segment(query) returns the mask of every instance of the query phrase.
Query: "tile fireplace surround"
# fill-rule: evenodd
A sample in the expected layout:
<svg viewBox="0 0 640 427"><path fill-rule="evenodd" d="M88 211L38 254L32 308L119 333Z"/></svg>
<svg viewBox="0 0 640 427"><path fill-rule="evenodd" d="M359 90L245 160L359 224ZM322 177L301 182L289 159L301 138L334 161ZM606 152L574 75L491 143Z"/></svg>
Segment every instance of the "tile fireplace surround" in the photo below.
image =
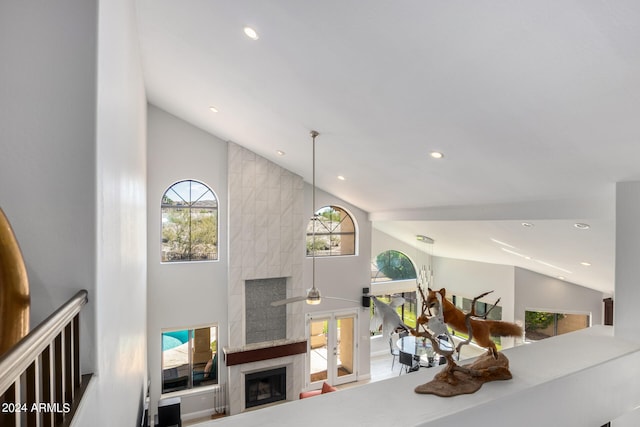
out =
<svg viewBox="0 0 640 427"><path fill-rule="evenodd" d="M228 303L229 345L224 348L225 358L231 361L240 355L257 355L237 364L227 363L228 374L229 410L231 415L245 411L245 375L253 373L283 367L287 367L287 400L295 400L303 386L304 378L306 346L303 304L290 304L285 307L286 317L284 334L274 334L270 331L265 331L265 340L258 343L254 331L247 331L246 286L269 281L264 279L284 278L286 285L286 296L302 295L305 290L303 283L304 239L306 222L303 207L303 182L302 178L253 153L233 143L229 143L229 211L235 214L229 218L229 270ZM292 344L295 349L277 357L263 353L267 349L290 348ZM272 339L271 336L284 336L284 339Z"/></svg>

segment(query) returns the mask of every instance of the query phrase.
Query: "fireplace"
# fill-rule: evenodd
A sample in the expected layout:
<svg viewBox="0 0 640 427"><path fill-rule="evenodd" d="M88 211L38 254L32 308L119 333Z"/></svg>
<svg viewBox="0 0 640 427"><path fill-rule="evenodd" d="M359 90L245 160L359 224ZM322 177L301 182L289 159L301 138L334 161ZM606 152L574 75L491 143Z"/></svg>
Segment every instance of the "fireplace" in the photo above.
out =
<svg viewBox="0 0 640 427"><path fill-rule="evenodd" d="M304 386L306 354L307 349L304 304L293 304L277 307L270 306L270 302L305 293L304 279L306 210L304 206L304 181L301 177L234 143L228 142L228 211L235 213L228 220L228 342L223 348L227 370L229 414L234 415L277 400L295 400ZM265 380L257 380L263 385L249 385L249 380L263 377L264 372L285 367L287 373L279 380L267 380L279 387L265 389Z"/></svg>
<svg viewBox="0 0 640 427"><path fill-rule="evenodd" d="M245 375L245 408L249 408L279 401L286 400L286 367L274 369L248 374Z"/></svg>

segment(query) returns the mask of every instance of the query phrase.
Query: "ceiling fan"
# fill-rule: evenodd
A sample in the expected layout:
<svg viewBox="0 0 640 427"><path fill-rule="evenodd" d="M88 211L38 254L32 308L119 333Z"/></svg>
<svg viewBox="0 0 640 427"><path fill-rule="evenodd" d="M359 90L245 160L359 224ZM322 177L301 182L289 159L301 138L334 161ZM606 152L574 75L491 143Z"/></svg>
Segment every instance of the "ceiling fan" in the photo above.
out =
<svg viewBox="0 0 640 427"><path fill-rule="evenodd" d="M358 303L358 301L336 297L321 297L320 290L316 287L315 280L315 262L316 256L315 233L316 227L314 223L312 234L312 287L307 290L307 294L304 296L298 296L271 302L271 306L278 306L301 301L306 301L307 304L314 305L320 304L322 298L347 301ZM315 168L316 164L315 157L315 141L319 133L313 129L310 133L312 140L313 151L312 154L313 163L312 168L312 195L313 221L318 221L319 218L316 212L316 199Z"/></svg>

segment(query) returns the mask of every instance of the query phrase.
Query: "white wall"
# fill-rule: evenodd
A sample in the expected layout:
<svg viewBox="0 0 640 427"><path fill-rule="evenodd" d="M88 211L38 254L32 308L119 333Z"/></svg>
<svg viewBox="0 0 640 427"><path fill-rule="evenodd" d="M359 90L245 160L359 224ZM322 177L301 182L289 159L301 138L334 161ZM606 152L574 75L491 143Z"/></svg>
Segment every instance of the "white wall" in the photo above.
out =
<svg viewBox="0 0 640 427"><path fill-rule="evenodd" d="M355 303L335 300L323 299L321 304L316 306L304 304L304 313L313 313L339 311L351 308L358 310L359 319L358 326L359 330L358 351L359 356L358 365L358 378L366 378L370 375L369 310L361 307L362 287L369 287L370 279L371 238L372 232L371 224L368 218L368 213L332 195L321 190L316 190L316 210L324 206L335 205L344 209L351 215L357 224L358 246L358 251L356 256L322 257L316 257L316 285L323 295L351 299L359 302ZM312 258L305 258L304 273L305 289L312 287ZM311 218L313 214L311 196L312 190L310 185L305 184L305 217Z"/></svg>
<svg viewBox="0 0 640 427"><path fill-rule="evenodd" d="M11 223L24 256L31 290L31 325L35 326L81 289L89 290L89 302L81 314L82 364L83 373L95 370L94 352L95 284L95 201L96 61L97 1L64 1L54 2L0 1L0 153L0 205Z"/></svg>
<svg viewBox="0 0 640 427"><path fill-rule="evenodd" d="M514 301L515 297L514 280L514 267L510 266L438 257L434 257L434 289L446 288L448 296L453 294L471 299L487 291L494 291L478 301L494 304L499 297L499 304L502 308L502 320L514 322ZM501 337L502 348L507 348L513 346L515 341L513 337Z"/></svg>
<svg viewBox="0 0 640 427"><path fill-rule="evenodd" d="M434 289L446 288L448 296L454 294L471 299L487 291L494 291L485 297L479 301L493 304L500 297L499 304L502 308L502 319L506 321L514 321L514 267L510 266L438 257L434 257Z"/></svg>
<svg viewBox="0 0 640 427"><path fill-rule="evenodd" d="M83 399L81 408L74 419L74 426L97 426L132 425L140 420L146 389L147 364L146 357L146 186L146 101L138 45L135 6L126 0L99 2L98 19L96 169L97 182L95 191L97 248L96 253L96 291L92 298L96 304L96 377ZM70 21L75 22L78 18L71 15Z"/></svg>
<svg viewBox="0 0 640 427"><path fill-rule="evenodd" d="M640 228L637 220L640 213L640 181L616 183L616 273L614 303L615 304L614 313L615 336L626 339L636 341L640 340L640 330L637 319L638 318L637 303L640 299L640 290L637 284L637 279L640 273L640 263L638 263L638 253L640 253ZM628 427L640 425L640 411L637 407L621 417L611 422L613 427Z"/></svg>
<svg viewBox="0 0 640 427"><path fill-rule="evenodd" d="M89 303L81 314L81 371L96 373L77 414L75 425L132 425L140 414L146 376L145 331L146 284L145 217L145 98L138 55L134 5L124 0L107 2L64 0L55 2L0 2L0 148L0 203L12 223L25 258L32 291L32 324L37 324L83 287L89 291Z"/></svg>
<svg viewBox="0 0 640 427"><path fill-rule="evenodd" d="M640 212L640 182L634 182L622 182L616 184L616 263L614 307L615 335L625 339L640 340L640 322L638 322L638 301L640 301L640 288L637 283L640 275L640 263L637 256L640 252L640 227L638 223Z"/></svg>
<svg viewBox="0 0 640 427"><path fill-rule="evenodd" d="M227 269L228 265L227 236L227 143L150 104L148 115L148 207L147 224L148 244L147 248L148 268L148 321L147 334L149 373L151 381L150 400L150 412L153 416L157 410L157 403L161 393L161 330L169 328L186 328L217 323L219 327L218 348L227 345ZM165 191L176 182L185 179L199 180L210 186L218 198L219 245L218 250L219 260L211 262L161 263L161 221L160 202ZM201 400L208 403L208 396L195 396L184 406L204 411L206 407L198 407L197 402ZM219 357L219 380L223 383L227 377L223 359Z"/></svg>
<svg viewBox="0 0 640 427"><path fill-rule="evenodd" d="M515 317L524 323L525 310L575 314L590 314L592 325L602 325L603 305L603 293L558 279L516 267L515 272Z"/></svg>

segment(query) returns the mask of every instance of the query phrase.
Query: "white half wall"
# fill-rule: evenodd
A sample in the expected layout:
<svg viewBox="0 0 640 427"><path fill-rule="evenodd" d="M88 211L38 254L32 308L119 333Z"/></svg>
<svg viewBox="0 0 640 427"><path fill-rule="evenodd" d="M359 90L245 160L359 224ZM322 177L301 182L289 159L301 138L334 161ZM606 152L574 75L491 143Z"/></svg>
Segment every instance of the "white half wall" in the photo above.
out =
<svg viewBox="0 0 640 427"><path fill-rule="evenodd" d="M442 368L421 369L417 372L339 391L200 424L203 427L227 427L259 425L265 427L299 426L302 419L306 426L349 425L384 426L422 426L535 427L543 425L569 427L600 426L631 411L640 404L640 382L628 380L640 375L640 343L614 337L611 327L599 326L508 349L503 352L510 359L511 380L488 383L475 393L448 398L414 393L415 387L430 381Z"/></svg>

